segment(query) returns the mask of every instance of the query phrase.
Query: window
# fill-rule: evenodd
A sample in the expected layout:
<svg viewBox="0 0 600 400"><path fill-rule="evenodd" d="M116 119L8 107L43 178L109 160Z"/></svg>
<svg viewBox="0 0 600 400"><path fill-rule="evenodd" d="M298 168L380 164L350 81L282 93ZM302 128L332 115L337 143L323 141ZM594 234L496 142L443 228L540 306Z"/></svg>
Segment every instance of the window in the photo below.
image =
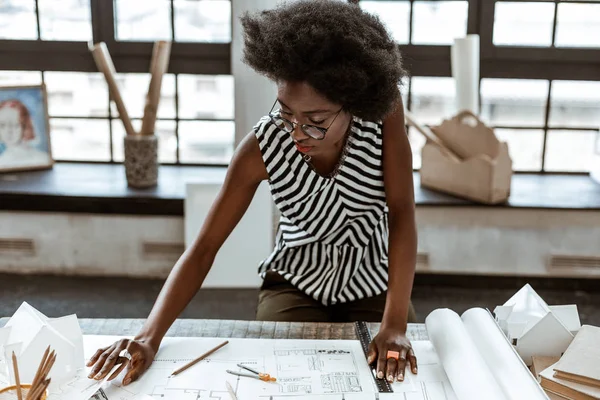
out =
<svg viewBox="0 0 600 400"><path fill-rule="evenodd" d="M230 74L229 45L231 38L231 4L229 0L74 0L0 0L0 85L45 84L47 88L53 155L57 161L122 162L124 129L117 110L111 101L105 79L96 69L87 46L89 41L106 43L118 72L117 81L134 127L140 129L150 77L148 72L153 40L164 39L173 41L169 72L163 78L161 96L155 133L159 138L159 160L166 164L227 164L233 152L234 135L233 114L233 78Z"/></svg>
<svg viewBox="0 0 600 400"><path fill-rule="evenodd" d="M508 142L515 171L586 173L590 168L594 146L599 141L600 115L600 71L596 65L600 52L600 1L520 1L486 0L422 2L414 0L409 8L411 25L406 40L399 42L411 76L408 94L404 93L407 106L423 124L437 124L455 112L454 100L455 92L454 81L451 77L449 47L454 38L469 33L479 34L481 43L480 84L480 118L495 129L499 139ZM420 168L420 151L426 140L415 129L409 129L408 135L413 151L414 169ZM385 14L391 10L369 5L369 11L380 12L385 23L393 18ZM402 31L397 25L392 31Z"/></svg>
<svg viewBox="0 0 600 400"><path fill-rule="evenodd" d="M122 163L124 130L116 109L111 105L105 80L96 70L87 46L89 40L106 42L118 72L118 78L134 127L139 128L149 79L148 72L153 40L164 39L173 40L169 72L164 78L155 133L159 136L159 161L168 164L227 164L233 152L234 132L234 83L230 68L232 24L231 1L225 0L0 0L0 85L45 83L47 87L55 159ZM593 149L600 146L600 70L597 65L600 51L600 0L360 0L359 7L381 19L400 47L410 76L401 87L404 104L425 124L437 124L454 113L455 87L451 72L450 46L455 38L470 34L480 34L480 86L481 118L495 129L498 136L509 143L515 171L581 173L588 171ZM425 142L421 134L409 128L408 135L413 152L414 168L420 168L420 152Z"/></svg>

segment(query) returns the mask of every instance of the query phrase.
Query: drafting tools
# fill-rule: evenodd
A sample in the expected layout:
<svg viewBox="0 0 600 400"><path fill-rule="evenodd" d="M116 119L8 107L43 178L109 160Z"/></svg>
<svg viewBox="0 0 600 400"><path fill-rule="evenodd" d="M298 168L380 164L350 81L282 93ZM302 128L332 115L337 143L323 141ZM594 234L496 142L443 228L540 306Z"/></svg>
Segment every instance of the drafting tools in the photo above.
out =
<svg viewBox="0 0 600 400"><path fill-rule="evenodd" d="M260 380L267 382L275 382L276 378L269 375L271 374L262 373L241 364L237 364L237 366L250 372L251 373L238 372L229 370L225 371L233 375L252 378Z"/></svg>
<svg viewBox="0 0 600 400"><path fill-rule="evenodd" d="M365 359L367 359L369 346L371 342L372 338L368 327L365 321L359 321L355 323L356 334L359 340L365 356ZM369 365L373 372L373 376L377 388L380 393L389 393L393 392L390 383L385 379L378 379L376 373L376 367Z"/></svg>

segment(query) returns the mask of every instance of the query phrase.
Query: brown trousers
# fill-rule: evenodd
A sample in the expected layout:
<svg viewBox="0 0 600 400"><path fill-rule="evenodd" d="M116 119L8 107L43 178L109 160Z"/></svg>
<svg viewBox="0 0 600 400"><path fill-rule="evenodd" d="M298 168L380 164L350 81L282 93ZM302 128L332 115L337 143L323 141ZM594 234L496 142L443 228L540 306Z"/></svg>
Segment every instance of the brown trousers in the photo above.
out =
<svg viewBox="0 0 600 400"><path fill-rule="evenodd" d="M381 322L386 302L386 292L379 295L351 302L325 306L296 288L277 273L273 272L267 272L259 294L256 319L260 321L324 322L353 322L357 321L376 322ZM408 322L416 322L416 315L411 302L409 310Z"/></svg>

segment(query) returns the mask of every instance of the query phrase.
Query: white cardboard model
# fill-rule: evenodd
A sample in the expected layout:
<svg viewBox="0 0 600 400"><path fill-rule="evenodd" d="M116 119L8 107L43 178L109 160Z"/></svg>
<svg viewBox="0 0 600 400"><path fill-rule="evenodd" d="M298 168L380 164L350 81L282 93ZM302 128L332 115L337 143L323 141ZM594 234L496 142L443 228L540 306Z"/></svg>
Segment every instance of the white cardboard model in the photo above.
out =
<svg viewBox="0 0 600 400"><path fill-rule="evenodd" d="M551 356L560 357L572 341L575 334L581 326L576 305L550 306L536 293L530 285L527 284L502 305L495 308L494 313L499 325L525 363L529 366L532 364L532 356Z"/></svg>
<svg viewBox="0 0 600 400"><path fill-rule="evenodd" d="M4 328L0 328L0 349L5 360L11 360L13 350L18 357L20 381L24 383L32 382L44 352L49 345L56 353L56 361L49 375L53 383L63 382L74 377L77 371L84 366L83 339L76 315L71 315L59 318L48 318L26 302L24 302L6 324ZM10 378L11 384L15 381L12 368L7 367L8 371L2 371ZM2 363L6 366L11 363Z"/></svg>

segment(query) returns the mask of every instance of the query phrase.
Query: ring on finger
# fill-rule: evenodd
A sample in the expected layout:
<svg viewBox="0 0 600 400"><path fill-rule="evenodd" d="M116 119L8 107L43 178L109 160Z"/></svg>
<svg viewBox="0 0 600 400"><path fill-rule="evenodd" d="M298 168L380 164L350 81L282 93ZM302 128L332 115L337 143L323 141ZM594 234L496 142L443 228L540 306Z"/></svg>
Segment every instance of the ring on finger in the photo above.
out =
<svg viewBox="0 0 600 400"><path fill-rule="evenodd" d="M387 359L393 359L398 360L400 356L400 353L396 351L388 350L386 356Z"/></svg>
<svg viewBox="0 0 600 400"><path fill-rule="evenodd" d="M130 361L131 361L132 357L130 353L129 353L127 349L123 349L119 355L119 357L127 358L126 359Z"/></svg>

